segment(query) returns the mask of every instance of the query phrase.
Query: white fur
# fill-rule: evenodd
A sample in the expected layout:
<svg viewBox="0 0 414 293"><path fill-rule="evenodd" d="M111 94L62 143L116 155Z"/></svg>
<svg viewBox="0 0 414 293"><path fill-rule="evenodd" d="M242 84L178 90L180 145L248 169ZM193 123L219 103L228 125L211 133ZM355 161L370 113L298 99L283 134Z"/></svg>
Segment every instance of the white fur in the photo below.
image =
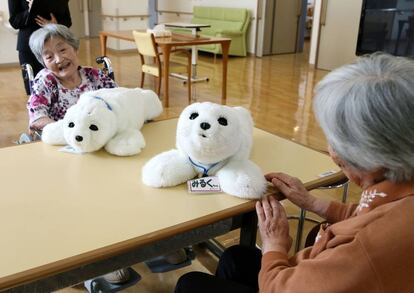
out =
<svg viewBox="0 0 414 293"><path fill-rule="evenodd" d="M104 147L109 153L120 156L127 156L139 153L145 146L145 141L140 129L146 120L152 119L159 115L162 111L162 105L157 95L152 90L143 90L139 88L132 89L124 88L113 88L111 89L102 89L85 93L81 95L78 102L67 110L64 119L47 125L43 128L42 139L45 143L56 145L60 145L67 144L73 147L77 152L91 152L96 151ZM96 126L98 130L91 130L92 125Z"/></svg>
<svg viewBox="0 0 414 293"><path fill-rule="evenodd" d="M184 109L180 116L177 127L176 144L177 148L157 155L145 164L142 171L142 179L144 184L154 187L162 187L175 186L195 177L199 173L190 162L189 157L193 160L204 165L219 163L216 168L212 168L208 175L218 176L222 190L232 195L243 198L259 198L264 194L266 187L266 182L260 168L249 160L252 143L253 123L250 113L242 107L232 107L206 102L192 104ZM226 119L228 125L222 125L218 122L220 118ZM201 129L201 123L208 123L209 129ZM190 119L192 113L197 113L198 117Z"/></svg>

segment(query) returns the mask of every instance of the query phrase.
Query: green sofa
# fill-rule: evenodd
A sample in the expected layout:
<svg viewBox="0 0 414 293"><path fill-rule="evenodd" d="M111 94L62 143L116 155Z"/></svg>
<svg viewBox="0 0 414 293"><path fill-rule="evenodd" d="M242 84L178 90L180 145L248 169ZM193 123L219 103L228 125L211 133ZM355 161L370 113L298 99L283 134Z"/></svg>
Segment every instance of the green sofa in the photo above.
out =
<svg viewBox="0 0 414 293"><path fill-rule="evenodd" d="M247 47L246 34L250 19L249 10L244 8L230 8L216 7L194 6L193 9L193 17L190 23L199 24L208 24L212 27L202 29L199 36L212 37L210 36L231 38L231 42L229 50L229 55L238 56L246 56L247 52ZM199 50L209 52L216 54L221 54L221 44L212 44L210 45L205 45L197 47Z"/></svg>

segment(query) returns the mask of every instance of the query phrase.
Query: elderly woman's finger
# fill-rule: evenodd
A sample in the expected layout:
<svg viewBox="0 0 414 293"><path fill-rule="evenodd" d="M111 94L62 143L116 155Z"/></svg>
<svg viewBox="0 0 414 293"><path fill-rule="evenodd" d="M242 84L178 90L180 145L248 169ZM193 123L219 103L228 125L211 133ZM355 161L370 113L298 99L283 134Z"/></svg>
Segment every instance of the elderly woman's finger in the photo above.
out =
<svg viewBox="0 0 414 293"><path fill-rule="evenodd" d="M269 199L270 198L266 197L262 199L262 205L264 212L265 217L268 219L272 218L273 217L273 213L272 208L270 204Z"/></svg>
<svg viewBox="0 0 414 293"><path fill-rule="evenodd" d="M277 210L278 208L278 202L274 197L270 196L267 198L269 198L269 202L273 210Z"/></svg>
<svg viewBox="0 0 414 293"><path fill-rule="evenodd" d="M263 208L260 201L257 201L256 204L256 211L258 218L259 223L264 222L266 218L265 217Z"/></svg>
<svg viewBox="0 0 414 293"><path fill-rule="evenodd" d="M287 185L291 185L295 183L300 182L300 180L298 178L294 177L291 176L283 173L278 173L277 179L283 182Z"/></svg>
<svg viewBox="0 0 414 293"><path fill-rule="evenodd" d="M284 208L280 203L281 202L275 201L275 208L274 206L276 216L281 223L288 225L288 222L286 212Z"/></svg>
<svg viewBox="0 0 414 293"><path fill-rule="evenodd" d="M276 177L278 173L273 172L271 173L265 174L265 178L267 181L271 181L273 177L274 179L275 175Z"/></svg>
<svg viewBox="0 0 414 293"><path fill-rule="evenodd" d="M272 208L273 214L273 215L275 218L279 218L279 217L281 213L281 210L280 212L281 206L283 210L283 208L279 202L275 199L274 198L270 198L269 201Z"/></svg>
<svg viewBox="0 0 414 293"><path fill-rule="evenodd" d="M271 181L273 178L278 177L282 174L283 174L285 173L275 172L270 172L272 173L265 174L265 176L266 180Z"/></svg>
<svg viewBox="0 0 414 293"><path fill-rule="evenodd" d="M274 186L284 194L288 193L289 192L289 188L284 181L282 181L278 178L273 178L272 181L271 181Z"/></svg>

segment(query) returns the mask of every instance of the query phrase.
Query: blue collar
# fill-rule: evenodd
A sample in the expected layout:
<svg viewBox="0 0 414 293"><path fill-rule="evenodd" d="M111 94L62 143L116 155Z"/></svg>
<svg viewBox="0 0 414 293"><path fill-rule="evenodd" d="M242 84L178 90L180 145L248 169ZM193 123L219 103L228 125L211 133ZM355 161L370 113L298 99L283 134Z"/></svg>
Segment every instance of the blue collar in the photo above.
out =
<svg viewBox="0 0 414 293"><path fill-rule="evenodd" d="M197 163L193 161L189 156L188 158L191 163L195 168L196 169L202 172L202 177L206 177L209 176L209 171L215 167L220 164L223 165L227 160L228 159L211 164L207 165L204 165L204 164L197 162Z"/></svg>
<svg viewBox="0 0 414 293"><path fill-rule="evenodd" d="M93 96L94 98L100 100L104 102L107 108L111 111L112 111L112 107L102 98L98 96Z"/></svg>

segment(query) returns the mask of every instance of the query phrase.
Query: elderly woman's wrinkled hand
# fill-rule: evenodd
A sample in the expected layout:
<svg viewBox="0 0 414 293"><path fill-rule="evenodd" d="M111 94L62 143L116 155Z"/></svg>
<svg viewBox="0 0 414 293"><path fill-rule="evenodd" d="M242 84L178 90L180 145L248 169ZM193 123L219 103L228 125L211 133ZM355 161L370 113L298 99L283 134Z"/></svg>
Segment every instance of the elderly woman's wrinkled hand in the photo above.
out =
<svg viewBox="0 0 414 293"><path fill-rule="evenodd" d="M266 180L272 183L280 192L284 194L286 198L290 200L293 203L301 208L312 211L315 208L313 207L315 198L308 192L302 182L297 178L288 175L283 173L270 173L265 175Z"/></svg>
<svg viewBox="0 0 414 293"><path fill-rule="evenodd" d="M36 23L40 26L42 27L46 25L51 23L56 24L57 24L57 20L53 13L50 13L51 19L49 20L38 15L35 19Z"/></svg>
<svg viewBox="0 0 414 293"><path fill-rule="evenodd" d="M258 225L262 243L262 253L265 254L266 252L275 251L285 253L287 254L292 244L292 239L289 235L289 227L287 217L283 207L274 197L270 196L264 198L256 203L256 210L258 217Z"/></svg>

